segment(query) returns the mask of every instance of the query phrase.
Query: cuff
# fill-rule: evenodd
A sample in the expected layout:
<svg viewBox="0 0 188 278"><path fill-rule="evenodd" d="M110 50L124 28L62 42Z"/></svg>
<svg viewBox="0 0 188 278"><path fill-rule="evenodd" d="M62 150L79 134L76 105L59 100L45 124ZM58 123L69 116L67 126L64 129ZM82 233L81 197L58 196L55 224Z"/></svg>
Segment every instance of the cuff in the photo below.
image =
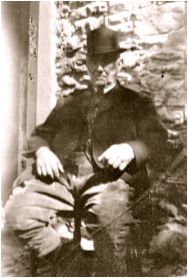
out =
<svg viewBox="0 0 188 278"><path fill-rule="evenodd" d="M142 163L146 163L149 159L149 149L144 142L139 140L134 140L136 141L131 141L126 143L128 144L132 147L135 157L136 164L137 168L139 168L144 164Z"/></svg>

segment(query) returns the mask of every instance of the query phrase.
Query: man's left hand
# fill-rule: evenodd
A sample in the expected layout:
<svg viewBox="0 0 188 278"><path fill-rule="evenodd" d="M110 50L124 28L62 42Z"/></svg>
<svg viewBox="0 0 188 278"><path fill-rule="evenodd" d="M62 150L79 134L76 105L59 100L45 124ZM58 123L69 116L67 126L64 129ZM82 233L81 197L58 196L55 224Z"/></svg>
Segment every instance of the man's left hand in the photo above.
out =
<svg viewBox="0 0 188 278"><path fill-rule="evenodd" d="M119 170L123 171L127 166L134 158L135 157L134 154L132 147L128 144L124 143L120 144L117 144L113 145L109 148L101 155L98 158L98 160L104 164L106 167L111 166L116 169L119 168Z"/></svg>

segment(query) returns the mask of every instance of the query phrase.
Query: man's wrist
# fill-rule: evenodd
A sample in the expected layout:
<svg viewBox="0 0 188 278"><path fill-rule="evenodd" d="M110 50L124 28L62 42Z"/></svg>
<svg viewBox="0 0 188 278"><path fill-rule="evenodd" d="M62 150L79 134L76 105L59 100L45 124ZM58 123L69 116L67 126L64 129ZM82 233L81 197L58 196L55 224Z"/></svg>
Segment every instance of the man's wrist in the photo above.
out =
<svg viewBox="0 0 188 278"><path fill-rule="evenodd" d="M127 143L123 143L124 147L125 146L127 152L127 147L129 150L130 160L134 160L135 158L134 150L133 149L131 145Z"/></svg>
<svg viewBox="0 0 188 278"><path fill-rule="evenodd" d="M49 151L50 150L49 147L45 146L41 146L35 153L36 156L40 155L42 152L48 150Z"/></svg>

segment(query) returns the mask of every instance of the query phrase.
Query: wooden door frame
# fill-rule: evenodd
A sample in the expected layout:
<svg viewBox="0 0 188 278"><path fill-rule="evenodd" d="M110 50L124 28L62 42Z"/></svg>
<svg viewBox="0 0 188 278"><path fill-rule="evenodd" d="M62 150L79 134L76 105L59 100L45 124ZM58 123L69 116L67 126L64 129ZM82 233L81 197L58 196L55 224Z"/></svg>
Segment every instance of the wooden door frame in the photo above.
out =
<svg viewBox="0 0 188 278"><path fill-rule="evenodd" d="M55 51L55 43L53 34L54 16L53 10L55 6L53 2L31 1L29 5L28 32L28 56L27 65L25 65L25 69L24 82L22 76L22 83L26 82L24 88L26 90L20 89L19 98L19 125L18 160L18 174L26 167L26 160L22 154L27 148L27 140L31 133L37 125L43 123L56 101L55 92Z"/></svg>

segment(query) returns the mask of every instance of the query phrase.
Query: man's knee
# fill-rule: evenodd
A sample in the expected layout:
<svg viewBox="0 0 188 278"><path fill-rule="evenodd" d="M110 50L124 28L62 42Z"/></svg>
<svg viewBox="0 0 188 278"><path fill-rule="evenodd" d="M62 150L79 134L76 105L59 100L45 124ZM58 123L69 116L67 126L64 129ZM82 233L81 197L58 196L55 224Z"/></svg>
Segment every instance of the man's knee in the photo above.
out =
<svg viewBox="0 0 188 278"><path fill-rule="evenodd" d="M21 187L17 187L10 196L8 201L6 202L5 207L5 222L6 226L10 227L11 228L15 229L17 225L16 224L18 221L19 223L19 217L21 220L22 216L23 210L21 210L19 205L20 205L19 199L21 198L17 197L21 194L23 189Z"/></svg>
<svg viewBox="0 0 188 278"><path fill-rule="evenodd" d="M118 206L122 203L125 205L131 200L134 194L134 189L129 186L129 184L125 183L123 180L119 179L119 180L111 182L106 183L102 183L92 187L85 192L84 195L88 197L88 199L92 199L94 204L104 206L102 205L106 205L111 208L111 205Z"/></svg>
<svg viewBox="0 0 188 278"><path fill-rule="evenodd" d="M24 195L24 188L20 187L17 187L13 192L10 197L5 206L5 225L10 228L14 230L27 230L33 228L39 227L40 226L44 226L44 224L38 222L37 220L37 216L36 211L32 211L33 209L32 207L28 206L25 204Z"/></svg>
<svg viewBox="0 0 188 278"><path fill-rule="evenodd" d="M85 208L87 209L98 217L99 221L102 225L112 225L109 223L112 223L121 222L118 220L122 218L132 221L131 213L128 209L130 205L133 193L133 189L126 183L120 179L113 182L102 184L92 187L83 194L87 197L85 204Z"/></svg>
<svg viewBox="0 0 188 278"><path fill-rule="evenodd" d="M124 180L120 179L116 180L118 181L109 182L105 191L104 190L104 194L108 195L113 195L112 202L115 202L117 199L119 204L121 202L125 203L129 201L132 197L134 193L134 189L127 183Z"/></svg>

